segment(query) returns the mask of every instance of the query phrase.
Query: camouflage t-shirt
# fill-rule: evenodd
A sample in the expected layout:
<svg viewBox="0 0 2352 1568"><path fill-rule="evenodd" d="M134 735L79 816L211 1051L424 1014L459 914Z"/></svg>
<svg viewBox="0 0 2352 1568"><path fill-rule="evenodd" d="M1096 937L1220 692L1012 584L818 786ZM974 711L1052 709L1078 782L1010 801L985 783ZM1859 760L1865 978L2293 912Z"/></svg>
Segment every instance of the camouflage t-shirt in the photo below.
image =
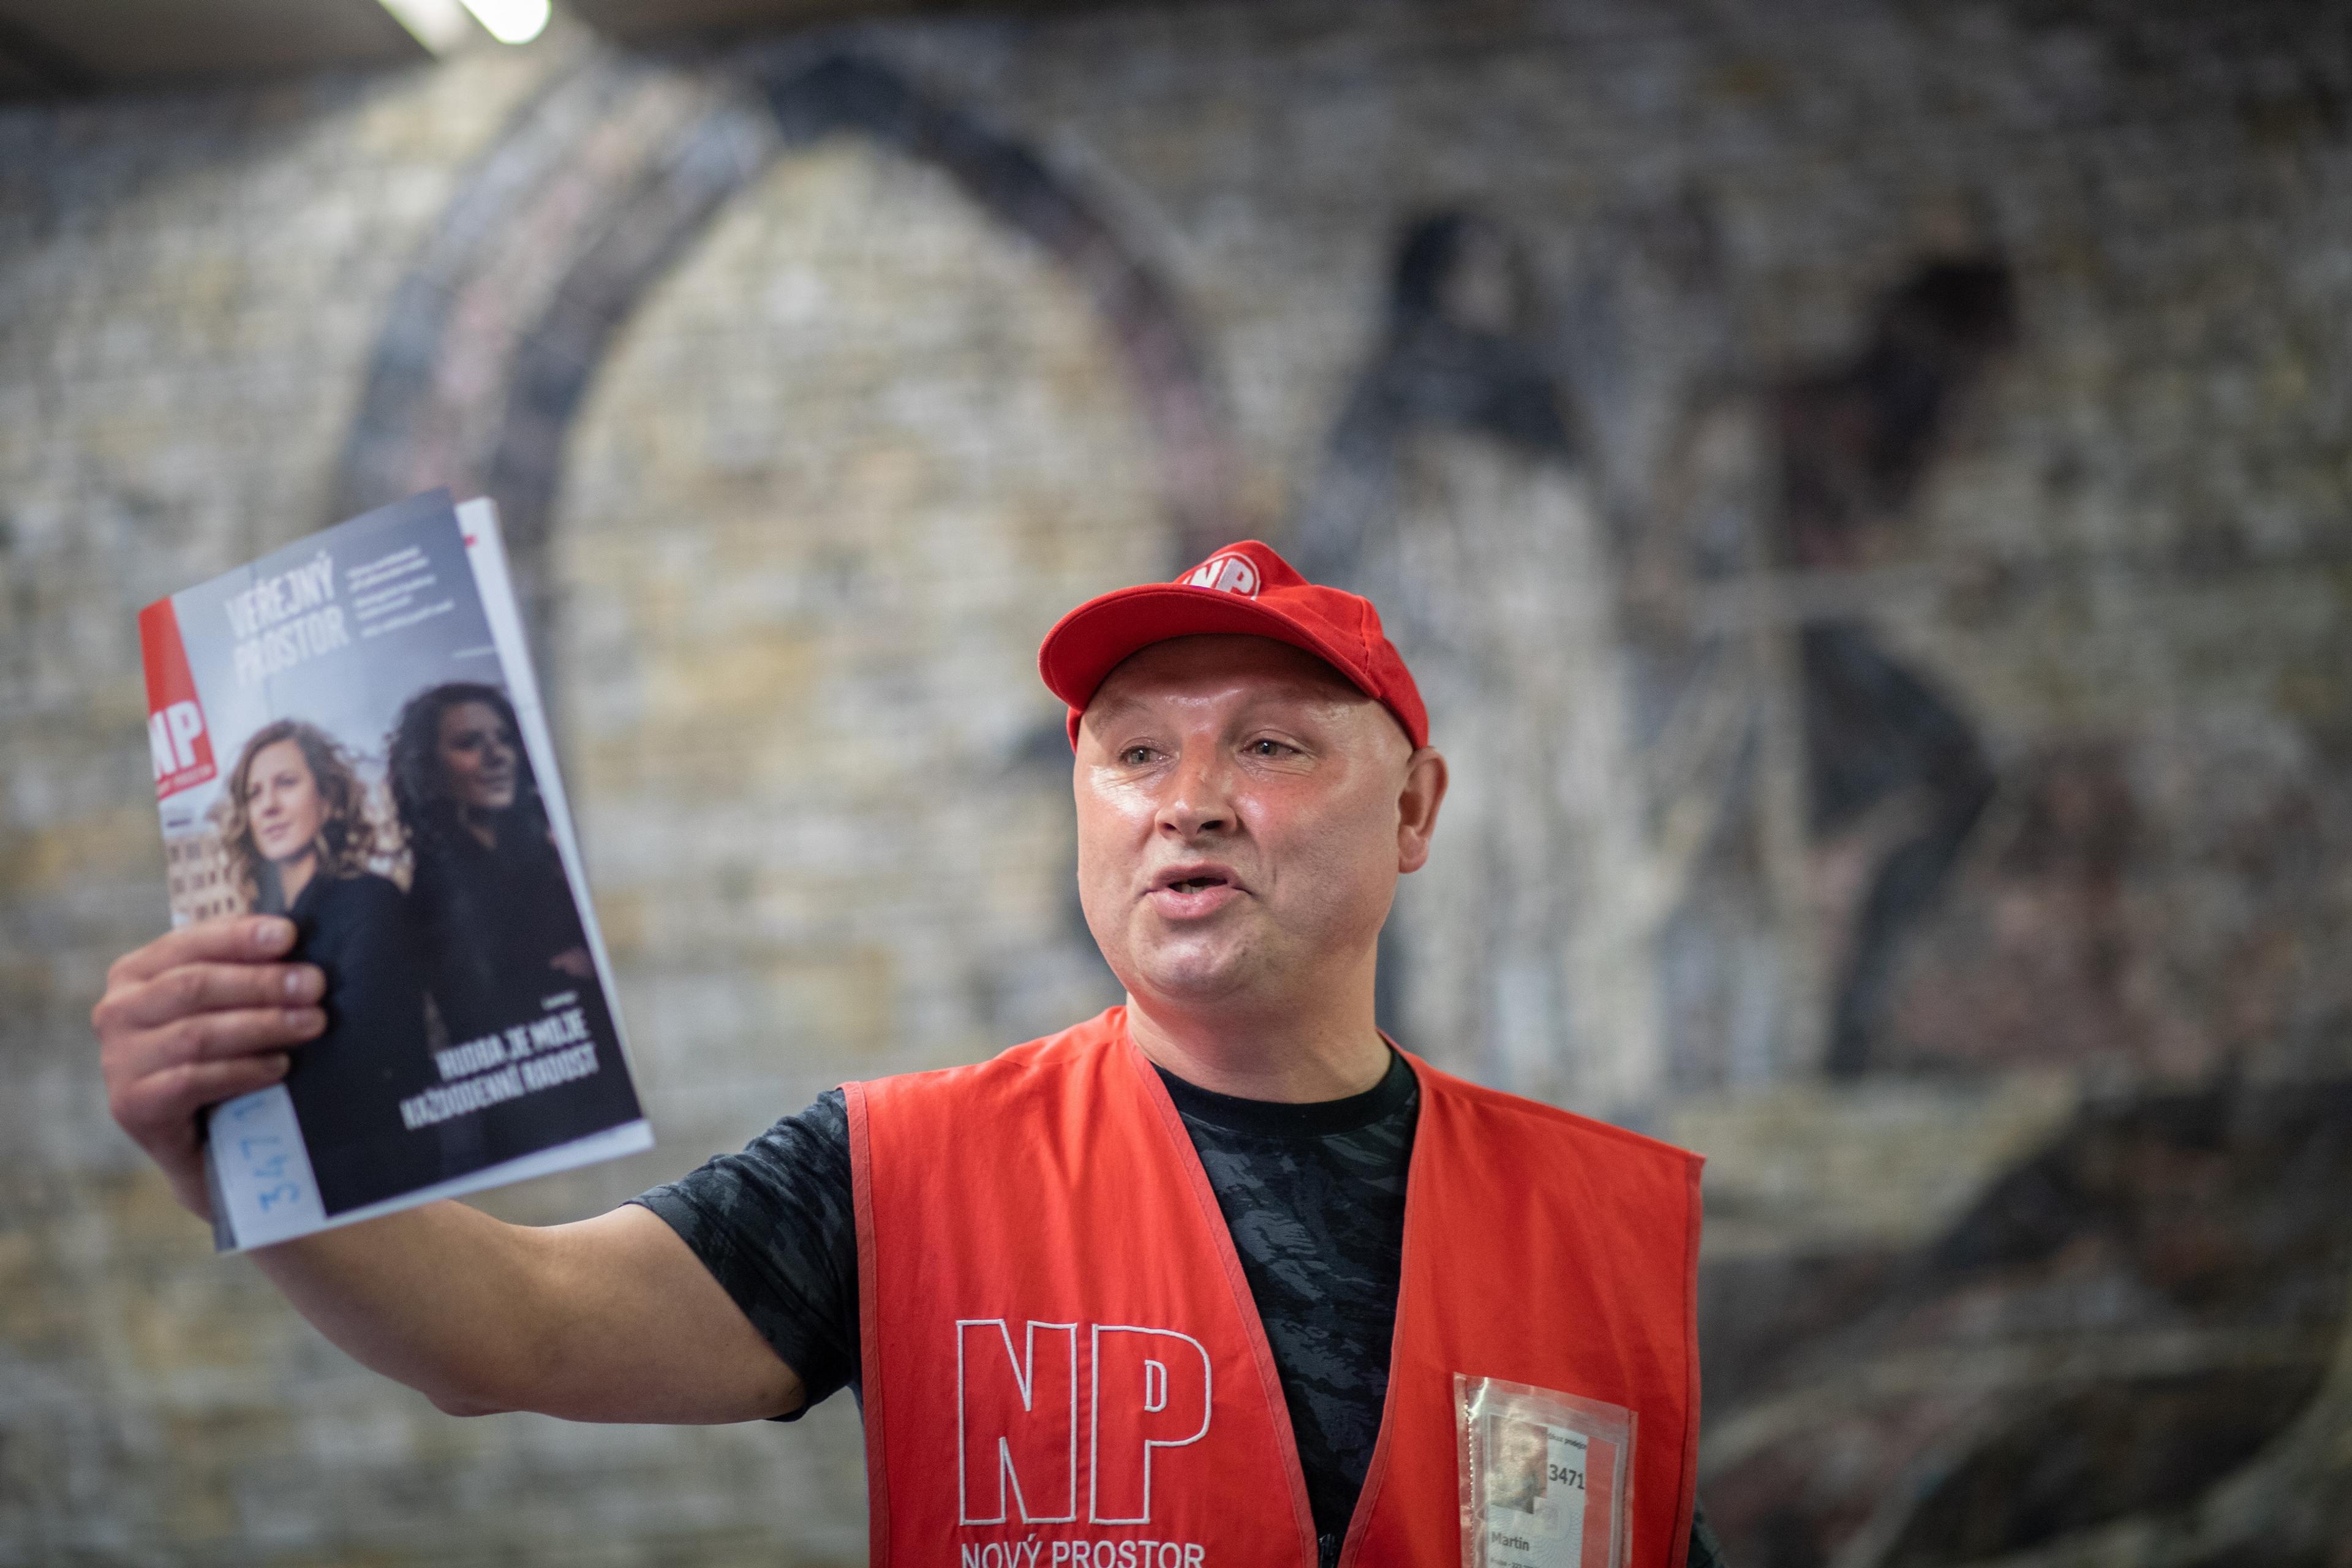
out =
<svg viewBox="0 0 2352 1568"><path fill-rule="evenodd" d="M1325 1564L1333 1563L1370 1463L1382 1413L1401 1267L1405 1183L1418 1108L1417 1082L1398 1057L1381 1083L1360 1096L1300 1106L1214 1095L1161 1072L1217 1198L1251 1289L1286 1396ZM800 1114L784 1118L737 1154L717 1157L679 1182L654 1189L635 1200L662 1216L691 1247L808 1390L803 1410L859 1380L859 1327L856 1238L846 1112L842 1092L830 1090ZM1694 1520L1690 1568L1719 1568L1720 1553L1702 1516Z"/></svg>
<svg viewBox="0 0 2352 1568"><path fill-rule="evenodd" d="M1334 1563L1376 1444L1384 1403L1401 1268L1406 1175L1418 1112L1418 1085L1401 1058L1392 1057L1387 1076L1369 1092L1310 1105L1255 1101L1216 1094L1160 1073L1186 1126L1234 1240L1282 1384L1324 1560Z"/></svg>

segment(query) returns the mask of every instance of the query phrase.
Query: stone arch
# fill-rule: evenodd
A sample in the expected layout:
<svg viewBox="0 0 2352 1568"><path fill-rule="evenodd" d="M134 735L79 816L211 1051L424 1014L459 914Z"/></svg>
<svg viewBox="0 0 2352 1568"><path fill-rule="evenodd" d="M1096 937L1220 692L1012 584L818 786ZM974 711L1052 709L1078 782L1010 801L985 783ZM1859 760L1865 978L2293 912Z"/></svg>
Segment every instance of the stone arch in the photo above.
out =
<svg viewBox="0 0 2352 1568"><path fill-rule="evenodd" d="M1175 290L1094 197L1021 141L867 56L831 45L763 45L696 62L599 53L541 91L472 171L399 288L373 355L334 489L334 516L349 515L436 483L497 497L529 618L543 638L548 610L546 542L568 428L615 331L723 207L779 156L845 131L940 169L985 214L1028 240L1068 275L1102 317L1157 456L1158 485L1176 562L1193 558L1235 531L1235 460L1223 402Z"/></svg>

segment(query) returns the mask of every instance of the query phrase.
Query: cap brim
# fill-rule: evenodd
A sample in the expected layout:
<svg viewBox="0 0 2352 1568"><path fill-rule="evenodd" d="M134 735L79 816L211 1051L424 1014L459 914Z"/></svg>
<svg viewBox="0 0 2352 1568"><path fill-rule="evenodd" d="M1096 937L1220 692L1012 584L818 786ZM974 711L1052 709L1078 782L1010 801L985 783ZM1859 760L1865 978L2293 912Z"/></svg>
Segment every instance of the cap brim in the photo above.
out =
<svg viewBox="0 0 2352 1568"><path fill-rule="evenodd" d="M1366 695L1380 700L1359 675L1349 651L1303 624L1244 596L1181 584L1144 584L1108 593L1070 611L1049 632L1039 648L1039 668L1045 686L1072 709L1072 734L1075 741L1076 718L1111 671L1133 653L1153 643L1186 636L1227 634L1261 636L1297 647L1325 660Z"/></svg>

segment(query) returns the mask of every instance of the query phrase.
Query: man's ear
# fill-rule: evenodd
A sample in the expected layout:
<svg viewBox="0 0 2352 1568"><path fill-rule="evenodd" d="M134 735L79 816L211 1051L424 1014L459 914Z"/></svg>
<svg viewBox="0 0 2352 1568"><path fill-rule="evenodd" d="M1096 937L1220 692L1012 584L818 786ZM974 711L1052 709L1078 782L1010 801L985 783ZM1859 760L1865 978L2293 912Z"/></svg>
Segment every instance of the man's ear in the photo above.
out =
<svg viewBox="0 0 2352 1568"><path fill-rule="evenodd" d="M1448 786L1448 770L1444 759L1434 748L1424 746L1414 752L1408 761L1404 784L1399 798L1399 872L1412 873L1426 862L1439 809Z"/></svg>

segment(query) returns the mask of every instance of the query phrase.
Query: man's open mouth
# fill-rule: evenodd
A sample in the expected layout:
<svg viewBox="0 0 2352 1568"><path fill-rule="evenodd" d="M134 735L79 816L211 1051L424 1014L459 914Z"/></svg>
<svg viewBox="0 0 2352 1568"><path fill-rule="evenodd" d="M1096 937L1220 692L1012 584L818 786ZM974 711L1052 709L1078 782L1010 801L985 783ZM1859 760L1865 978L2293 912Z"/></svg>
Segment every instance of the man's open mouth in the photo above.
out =
<svg viewBox="0 0 2352 1568"><path fill-rule="evenodd" d="M1226 885L1225 878L1212 876L1202 876L1181 879L1167 884L1173 890L1181 892L1192 892Z"/></svg>

